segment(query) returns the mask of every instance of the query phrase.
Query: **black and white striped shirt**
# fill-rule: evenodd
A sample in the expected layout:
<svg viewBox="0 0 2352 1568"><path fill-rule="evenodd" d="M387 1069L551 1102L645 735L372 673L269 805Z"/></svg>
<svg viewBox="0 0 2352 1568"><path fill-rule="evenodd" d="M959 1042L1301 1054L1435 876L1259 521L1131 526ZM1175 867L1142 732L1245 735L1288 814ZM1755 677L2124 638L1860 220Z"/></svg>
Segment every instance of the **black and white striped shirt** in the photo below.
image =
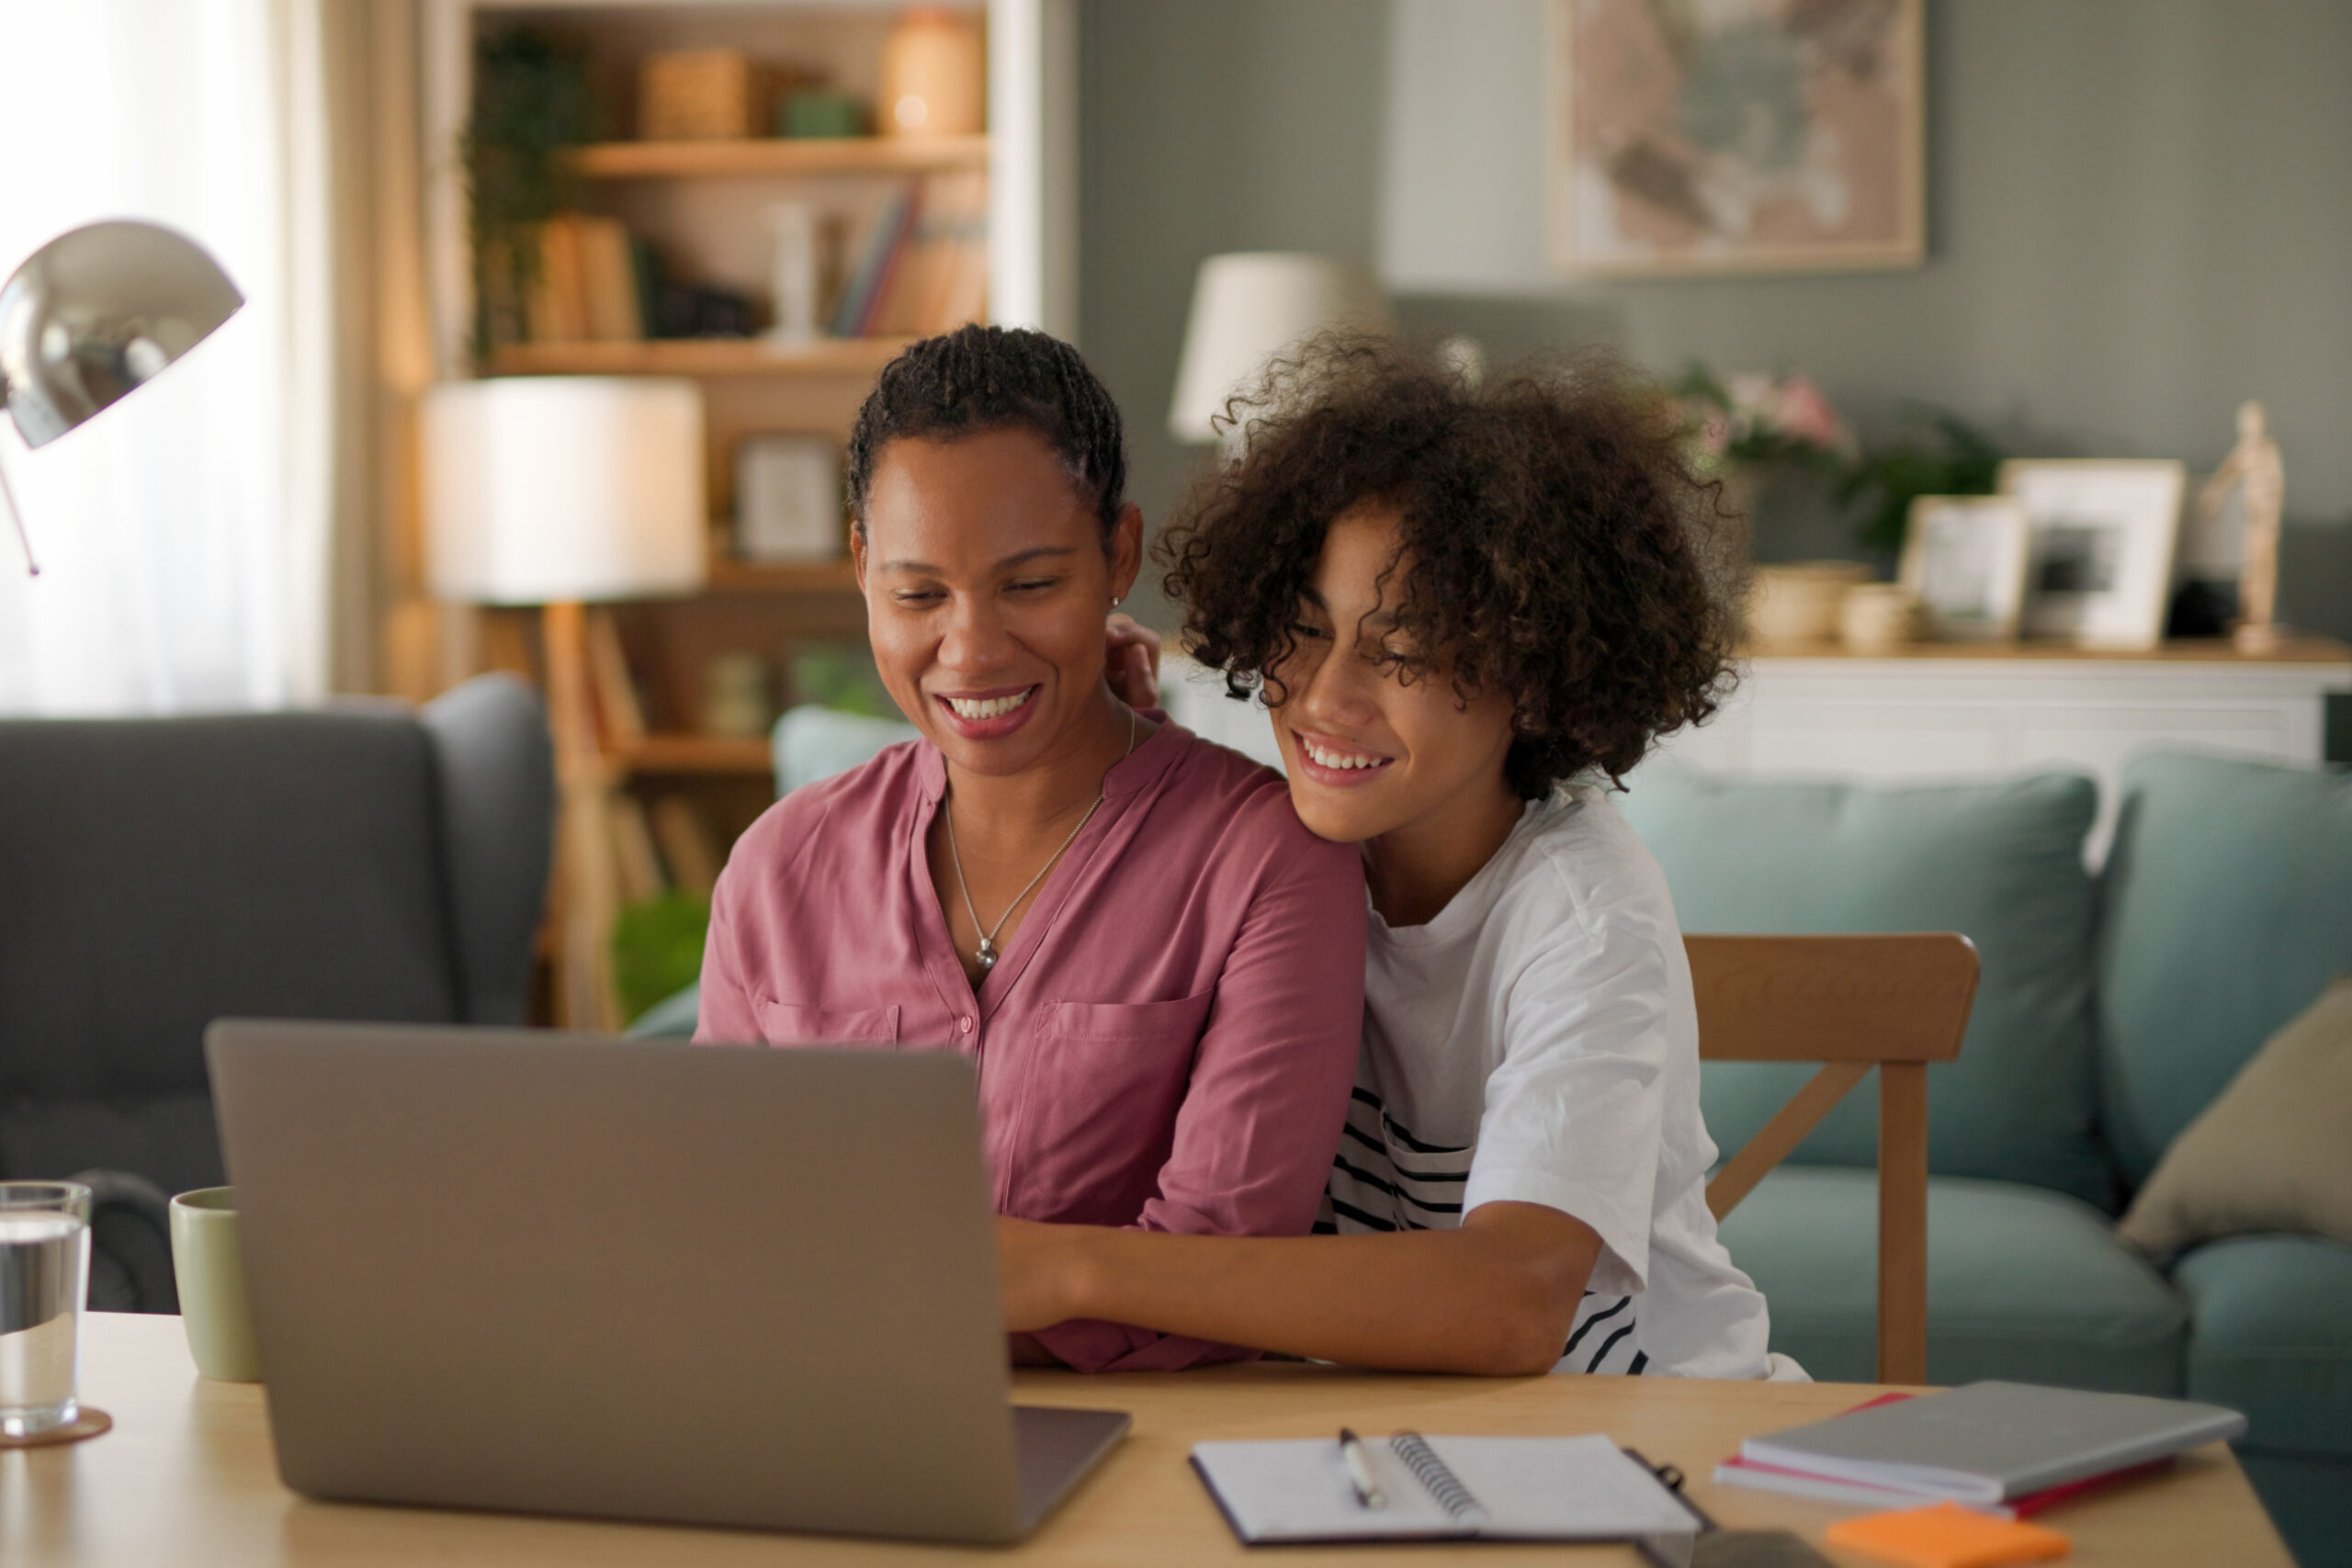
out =
<svg viewBox="0 0 2352 1568"><path fill-rule="evenodd" d="M1718 1242L1702 1184L1716 1154L1699 1112L1695 1010L1686 961L1661 873L1604 795L1578 785L1529 807L1505 845L1431 922L1393 929L1374 913L1368 951L1364 1051L1317 1230L1344 1234L1456 1227L1481 1202L1512 1200L1551 1206L1592 1226L1603 1244L1556 1371L1758 1378L1766 1372L1766 1303Z"/></svg>
<svg viewBox="0 0 2352 1568"><path fill-rule="evenodd" d="M1314 1228L1321 1235L1458 1227L1475 1148L1430 1144L1396 1123L1372 1089L1356 1086L1322 1210ZM1558 1371L1638 1374L1647 1370L1648 1359L1634 1338L1634 1295L1605 1296L1587 1289L1575 1317Z"/></svg>

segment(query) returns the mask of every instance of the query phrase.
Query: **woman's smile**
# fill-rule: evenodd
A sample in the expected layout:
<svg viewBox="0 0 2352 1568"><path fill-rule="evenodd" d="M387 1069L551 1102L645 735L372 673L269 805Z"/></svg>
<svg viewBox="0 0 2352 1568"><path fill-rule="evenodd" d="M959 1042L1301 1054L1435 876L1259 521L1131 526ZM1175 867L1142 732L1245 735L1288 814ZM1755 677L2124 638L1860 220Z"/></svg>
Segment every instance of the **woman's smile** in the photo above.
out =
<svg viewBox="0 0 2352 1568"><path fill-rule="evenodd" d="M1000 739L1014 732L1028 721L1036 705L1031 701L1042 688L1042 682L989 691L933 694L935 701L946 715L946 721L959 736L975 740Z"/></svg>

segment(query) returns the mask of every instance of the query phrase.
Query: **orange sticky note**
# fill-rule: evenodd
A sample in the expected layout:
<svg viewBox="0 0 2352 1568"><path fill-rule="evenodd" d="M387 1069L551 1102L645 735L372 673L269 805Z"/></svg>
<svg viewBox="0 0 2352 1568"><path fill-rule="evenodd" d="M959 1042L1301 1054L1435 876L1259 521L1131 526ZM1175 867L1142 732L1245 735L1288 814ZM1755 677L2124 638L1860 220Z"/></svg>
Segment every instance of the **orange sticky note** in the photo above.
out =
<svg viewBox="0 0 2352 1568"><path fill-rule="evenodd" d="M2069 1538L2051 1529L1977 1513L1954 1503L1946 1502L1932 1506L1876 1514L1838 1522L1828 1529L1824 1539L1829 1543L1914 1568L1996 1568L2000 1565L2063 1558L2070 1552Z"/></svg>

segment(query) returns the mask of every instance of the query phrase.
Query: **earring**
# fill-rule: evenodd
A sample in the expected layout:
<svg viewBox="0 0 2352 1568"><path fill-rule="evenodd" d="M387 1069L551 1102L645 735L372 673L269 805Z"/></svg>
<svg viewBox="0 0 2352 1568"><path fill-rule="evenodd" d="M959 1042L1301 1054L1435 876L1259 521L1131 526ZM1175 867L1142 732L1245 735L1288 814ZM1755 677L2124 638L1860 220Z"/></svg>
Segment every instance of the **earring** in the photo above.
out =
<svg viewBox="0 0 2352 1568"><path fill-rule="evenodd" d="M1111 607L1115 611L1123 602L1123 597L1114 595L1111 601Z"/></svg>

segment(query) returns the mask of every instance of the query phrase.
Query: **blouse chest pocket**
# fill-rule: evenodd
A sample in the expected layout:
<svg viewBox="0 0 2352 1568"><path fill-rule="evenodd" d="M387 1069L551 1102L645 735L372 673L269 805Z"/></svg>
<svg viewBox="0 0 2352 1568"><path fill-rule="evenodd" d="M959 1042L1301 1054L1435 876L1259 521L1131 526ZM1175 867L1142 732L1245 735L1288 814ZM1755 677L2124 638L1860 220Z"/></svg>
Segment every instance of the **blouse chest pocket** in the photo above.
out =
<svg viewBox="0 0 2352 1568"><path fill-rule="evenodd" d="M761 999L755 1004L762 1037L772 1046L837 1045L870 1049L896 1049L899 1038L899 1008L896 1005L873 1010L847 1010L800 1005Z"/></svg>
<svg viewBox="0 0 2352 1568"><path fill-rule="evenodd" d="M1148 1191L1148 1177L1166 1157L1166 1138L1187 1091L1198 1041L1214 1000L1213 991L1172 1001L1139 1003L1057 1002L1043 1021L1023 1072L1014 1146L1021 1181L1052 1212L1093 1218L1116 1209L1125 1219Z"/></svg>
<svg viewBox="0 0 2352 1568"><path fill-rule="evenodd" d="M1192 997L1168 1001L1135 1003L1091 1003L1063 1001L1054 1004L1044 1032L1049 1038L1117 1044L1188 1044L1197 1039L1215 998L1214 989Z"/></svg>

